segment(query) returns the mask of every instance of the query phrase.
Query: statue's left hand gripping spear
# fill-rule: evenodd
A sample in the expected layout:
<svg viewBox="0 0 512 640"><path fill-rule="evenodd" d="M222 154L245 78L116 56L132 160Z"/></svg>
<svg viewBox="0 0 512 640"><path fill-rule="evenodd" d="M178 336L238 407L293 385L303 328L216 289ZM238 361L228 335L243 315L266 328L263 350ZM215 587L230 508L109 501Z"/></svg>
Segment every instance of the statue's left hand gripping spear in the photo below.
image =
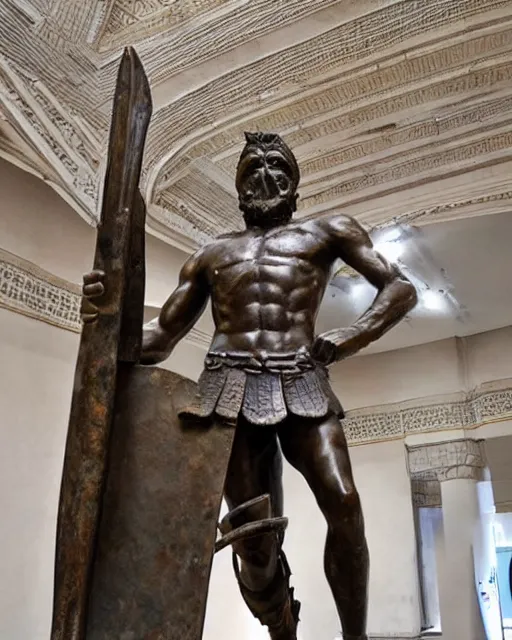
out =
<svg viewBox="0 0 512 640"><path fill-rule="evenodd" d="M130 359L121 345L124 301L129 271L129 255L133 221L141 204L139 185L144 145L152 110L150 88L142 65L134 49L127 48L122 59L116 85L101 217L98 229L94 269L105 272L105 292L98 300L98 319L84 326L78 353L61 488L57 530L53 619L51 640L86 640L87 605L108 456L109 438L112 420L120 351L124 353L122 360Z"/></svg>

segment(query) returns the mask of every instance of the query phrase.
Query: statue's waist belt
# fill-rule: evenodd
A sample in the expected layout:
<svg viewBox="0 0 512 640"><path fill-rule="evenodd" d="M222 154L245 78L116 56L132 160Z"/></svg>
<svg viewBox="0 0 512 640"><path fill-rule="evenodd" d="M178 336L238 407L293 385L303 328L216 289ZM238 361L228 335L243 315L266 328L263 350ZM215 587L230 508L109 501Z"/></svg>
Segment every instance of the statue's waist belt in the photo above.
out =
<svg viewBox="0 0 512 640"><path fill-rule="evenodd" d="M208 352L205 362L205 369L212 370L225 366L233 368L241 369L249 373L257 374L265 372L295 374L300 374L308 370L321 366L318 362L314 361L308 351L303 348L295 352L275 353L270 352L266 353L261 353L256 356L250 352L240 351L232 351L220 352L212 351Z"/></svg>
<svg viewBox="0 0 512 640"><path fill-rule="evenodd" d="M174 398L178 415L183 419L210 419L214 417L227 424L236 425L240 414L251 424L264 426L277 425L289 416L320 419L331 413L342 418L343 410L329 384L327 369L313 360L305 349L292 353L271 353L255 355L247 352L222 352L210 351L205 360L205 368L198 381L198 393L182 405L178 396Z"/></svg>

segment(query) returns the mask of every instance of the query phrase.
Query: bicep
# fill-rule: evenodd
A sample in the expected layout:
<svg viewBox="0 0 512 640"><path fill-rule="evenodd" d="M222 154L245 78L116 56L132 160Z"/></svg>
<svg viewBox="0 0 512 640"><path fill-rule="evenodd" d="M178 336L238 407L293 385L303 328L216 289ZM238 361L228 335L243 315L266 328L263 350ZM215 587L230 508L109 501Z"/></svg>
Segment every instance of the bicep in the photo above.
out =
<svg viewBox="0 0 512 640"><path fill-rule="evenodd" d="M379 290L400 275L398 268L392 264L374 248L371 238L364 228L355 219L347 218L342 225L335 229L337 240L338 256L349 266L355 270Z"/></svg>
<svg viewBox="0 0 512 640"><path fill-rule="evenodd" d="M206 277L201 267L200 261L196 256L192 256L185 264L180 272L178 286L165 303L162 308L159 320L161 326L165 329L169 329L174 326L176 322L181 322L187 324L197 318L202 312L208 300L209 289Z"/></svg>

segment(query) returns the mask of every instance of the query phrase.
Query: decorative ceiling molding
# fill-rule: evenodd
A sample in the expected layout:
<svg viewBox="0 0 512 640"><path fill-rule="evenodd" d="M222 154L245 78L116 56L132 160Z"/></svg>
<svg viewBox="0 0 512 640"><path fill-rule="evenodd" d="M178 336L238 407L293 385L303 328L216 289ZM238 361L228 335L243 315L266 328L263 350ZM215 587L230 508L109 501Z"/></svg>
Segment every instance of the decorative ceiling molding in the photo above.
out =
<svg viewBox="0 0 512 640"><path fill-rule="evenodd" d="M4 0L0 5L0 37L4 45L0 62L0 154L45 179L92 225L98 221L112 94L122 46L135 43L149 76L156 104L144 161L143 187L148 205L148 229L156 235L189 252L226 228L240 228L233 174L246 130L271 130L282 134L297 153L303 176L298 216L319 216L342 208L371 226L390 224L397 216L424 224L434 220L502 212L509 206L506 183L512 162L511 109L512 103L512 0L440 0L434 3L399 0L290 0L283 4L268 0L29 0ZM488 169L488 180L478 179Z"/></svg>
<svg viewBox="0 0 512 640"><path fill-rule="evenodd" d="M510 202L512 199L512 191L507 191L499 193L486 195L476 198L437 205L428 209L422 209L417 211L413 211L397 216L392 219L392 224L415 224L431 222L440 222L445 221L459 217L470 217L479 213L481 207L485 207L488 213L498 213L511 208ZM456 215L456 211L461 211L461 215Z"/></svg>
<svg viewBox="0 0 512 640"><path fill-rule="evenodd" d="M260 38L276 28L276 11L263 0L252 0L250 4L242 0L150 0L115 0L104 15L103 23L96 39L96 46L101 53L163 34L172 35L175 45L172 49L161 53L155 81L162 78L161 72L165 69L163 76L206 60L211 56L211 37L216 39L216 55L220 55L252 39ZM300 0L288 0L279 7L278 24L283 26L335 3L335 0L311 0L307 4Z"/></svg>
<svg viewBox="0 0 512 640"><path fill-rule="evenodd" d="M84 215L96 215L98 207L99 175L98 168L100 164L95 154L92 136L87 128L71 121L72 115L64 111L59 103L41 83L20 73L4 58L0 56L0 106L5 116L5 120L18 132L30 148L41 160L41 167L48 166L49 171L41 170L41 175L52 177L55 185L66 191L76 204L76 208L82 211ZM0 142L0 146L7 152L12 144Z"/></svg>
<svg viewBox="0 0 512 640"><path fill-rule="evenodd" d="M400 64L407 49L411 58L417 57L413 44L430 58L429 51L434 43L442 50L453 25L454 37L459 37L462 30L467 39L466 22L476 15L482 18L489 8L499 6L493 2L472 0L462 3L451 0L445 0L434 4L395 2L352 21L327 30L322 34L283 51L276 52L248 65L239 67L164 107L156 115L148 146L162 143L170 155L177 146L175 142L191 134L197 137L203 122L211 135L227 119L233 120L236 104L247 127L247 120L260 121L263 110L272 110L262 122L262 129L281 129L288 123L302 130L305 120L330 113L337 117L336 111L353 110L358 100L361 106L374 102L373 107L366 107L346 118L342 125L348 132L359 124L444 97L446 92L457 92L460 82L449 81L447 87L437 79L445 73L446 56L438 55L428 71L428 58L423 71L434 83L432 89L403 92L408 83L415 80L414 67L422 69L421 63L409 63L410 69L402 81ZM466 61L455 52L450 64L460 69ZM309 107L304 106L304 95L308 90L314 95ZM400 88L399 95L385 96L385 90ZM338 85L338 93L326 92L332 82ZM471 75L469 81L461 80L469 88L476 82ZM297 147L298 141L291 135L290 143ZM174 115L171 122L167 117L170 110ZM440 28L445 37L440 44ZM392 61L400 66L395 72ZM278 109L284 102L287 110ZM489 21L485 20L482 26L487 28ZM461 73L467 75L467 66ZM208 111L202 110L207 103Z"/></svg>
<svg viewBox="0 0 512 640"><path fill-rule="evenodd" d="M306 3L301 0L289 0L280 4L278 13L275 6L267 0L233 0L223 2L214 10L196 15L196 19L174 20L181 13L174 10L159 13L161 23L154 36L149 38L142 22L138 22L132 35L118 33L115 37L118 43L113 49L117 52L123 46L136 44L143 56L147 53L153 57L151 73L155 85L166 81L171 77L193 67L208 63L210 59L228 55L232 50L249 43L257 43L257 49L266 36L289 25L293 26L299 21L321 10L323 15L332 6L339 4L339 0L311 0ZM115 74L117 62L111 53L101 69L101 87L110 86L112 74ZM376 0L352 0L344 3L344 15L348 21L358 8ZM163 41L167 43L154 52L154 41ZM174 9L182 0L171 0ZM168 22L174 22L174 28L168 29ZM377 0L381 5L383 0Z"/></svg>

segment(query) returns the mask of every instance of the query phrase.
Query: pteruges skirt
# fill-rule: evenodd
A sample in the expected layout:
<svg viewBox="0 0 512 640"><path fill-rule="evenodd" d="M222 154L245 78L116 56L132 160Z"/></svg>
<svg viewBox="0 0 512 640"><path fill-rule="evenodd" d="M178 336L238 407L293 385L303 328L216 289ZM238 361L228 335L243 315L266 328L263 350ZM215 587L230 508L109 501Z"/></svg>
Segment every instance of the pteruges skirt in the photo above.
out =
<svg viewBox="0 0 512 640"><path fill-rule="evenodd" d="M290 416L321 419L332 413L343 418L343 410L330 385L326 368L312 359L306 349L297 352L281 354L269 353L263 358L256 358L246 352L209 352L205 361L205 368L198 382L198 394L184 406L177 407L179 417L185 420L217 420L235 426L240 414L251 424L265 426L276 425Z"/></svg>

